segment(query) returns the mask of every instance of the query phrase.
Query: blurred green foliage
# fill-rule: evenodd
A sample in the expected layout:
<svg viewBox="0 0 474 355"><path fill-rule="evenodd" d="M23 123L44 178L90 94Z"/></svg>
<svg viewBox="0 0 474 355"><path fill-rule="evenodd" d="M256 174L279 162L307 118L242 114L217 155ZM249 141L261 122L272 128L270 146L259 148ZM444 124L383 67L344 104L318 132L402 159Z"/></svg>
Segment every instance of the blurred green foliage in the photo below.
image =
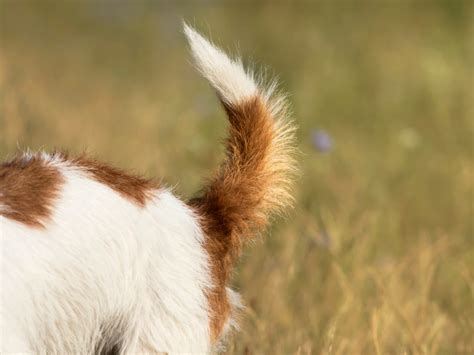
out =
<svg viewBox="0 0 474 355"><path fill-rule="evenodd" d="M301 174L296 190L297 204L286 220L278 220L266 238L247 249L233 282L248 305L241 320L242 330L230 339L229 354L473 354L474 346L473 148L474 118L473 68L474 8L472 1L351 1L141 1L26 1L0 0L0 155L7 158L19 149L51 149L57 146L76 153L85 150L120 166L158 176L184 197L190 197L223 156L220 143L228 125L213 92L192 68L180 21L184 18L225 48L242 53L244 60L260 68L265 62L269 76L278 75L291 103L298 128ZM312 140L316 130L323 130L333 142L330 150L320 153Z"/></svg>

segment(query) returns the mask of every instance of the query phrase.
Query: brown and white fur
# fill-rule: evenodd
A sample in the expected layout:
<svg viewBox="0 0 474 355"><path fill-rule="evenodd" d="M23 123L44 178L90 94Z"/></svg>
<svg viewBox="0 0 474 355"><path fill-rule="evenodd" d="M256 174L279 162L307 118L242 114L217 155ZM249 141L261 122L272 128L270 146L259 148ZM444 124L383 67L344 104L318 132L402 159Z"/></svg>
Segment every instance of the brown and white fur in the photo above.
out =
<svg viewBox="0 0 474 355"><path fill-rule="evenodd" d="M293 128L288 118L284 99L275 93L275 84L264 87L252 73L244 69L239 59L233 60L186 25L185 30L197 68L215 89L230 122L226 159L195 199L183 203L164 186L124 172L83 156L74 158L60 153L25 153L0 165L1 298L1 353L80 354L186 353L208 353L217 349L222 337L235 322L235 311L240 307L239 296L228 287L233 267L243 245L266 227L270 216L279 212L290 203L289 185L294 167L292 157Z"/></svg>

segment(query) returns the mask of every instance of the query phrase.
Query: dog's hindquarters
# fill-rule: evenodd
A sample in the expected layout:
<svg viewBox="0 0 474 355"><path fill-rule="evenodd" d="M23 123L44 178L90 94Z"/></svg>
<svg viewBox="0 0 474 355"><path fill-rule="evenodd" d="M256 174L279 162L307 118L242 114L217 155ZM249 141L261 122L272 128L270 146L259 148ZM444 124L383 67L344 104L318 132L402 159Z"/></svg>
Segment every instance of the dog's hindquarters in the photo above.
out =
<svg viewBox="0 0 474 355"><path fill-rule="evenodd" d="M291 158L292 127L286 120L284 101L272 93L274 87L264 90L250 73L246 72L239 61L233 61L190 28L185 28L198 66L217 91L229 118L230 126L226 159L199 196L186 205L164 188L96 162L59 154L26 154L2 165L4 171L0 175L0 241L3 253L1 276L6 288L2 288L2 335L7 337L9 342L0 345L0 351L7 353L27 351L56 354L117 352L121 354L166 351L170 353L196 352L207 353L232 322L231 310L239 305L238 296L227 287L233 264L243 243L265 227L271 214L280 211L291 199L288 188L293 162Z"/></svg>

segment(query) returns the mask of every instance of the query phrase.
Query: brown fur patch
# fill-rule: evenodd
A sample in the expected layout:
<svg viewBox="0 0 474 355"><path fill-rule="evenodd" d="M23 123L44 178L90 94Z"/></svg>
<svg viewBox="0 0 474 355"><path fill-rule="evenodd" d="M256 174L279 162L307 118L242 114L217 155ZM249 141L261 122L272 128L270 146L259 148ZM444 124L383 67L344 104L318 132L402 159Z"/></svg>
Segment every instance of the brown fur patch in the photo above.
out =
<svg viewBox="0 0 474 355"><path fill-rule="evenodd" d="M51 166L40 157L33 157L28 159L24 157L19 157L0 165L0 205L4 205L0 210L0 215L5 217L22 223L32 227L44 228L45 224L50 217L53 204L59 193L63 180L61 173L53 166Z"/></svg>
<svg viewBox="0 0 474 355"><path fill-rule="evenodd" d="M229 105L224 104L230 123L230 133L227 142L227 157L220 169L207 185L201 196L190 201L190 205L196 210L201 219L202 227L206 235L205 248L210 257L212 278L214 288L207 293L211 315L211 336L213 341L217 340L230 313L230 307L225 288L229 281L235 260L239 256L243 241L257 231L264 229L267 224L270 210L268 195L275 180L270 164L270 155L275 136L274 122L261 99L255 97L233 107Z"/></svg>
<svg viewBox="0 0 474 355"><path fill-rule="evenodd" d="M73 165L79 167L88 173L94 179L102 184L106 185L126 198L140 206L144 206L149 198L153 196L153 191L157 189L159 185L153 181L142 177L127 173L121 170L96 160L87 157L83 155L69 160L66 155L63 155L65 160L66 160Z"/></svg>

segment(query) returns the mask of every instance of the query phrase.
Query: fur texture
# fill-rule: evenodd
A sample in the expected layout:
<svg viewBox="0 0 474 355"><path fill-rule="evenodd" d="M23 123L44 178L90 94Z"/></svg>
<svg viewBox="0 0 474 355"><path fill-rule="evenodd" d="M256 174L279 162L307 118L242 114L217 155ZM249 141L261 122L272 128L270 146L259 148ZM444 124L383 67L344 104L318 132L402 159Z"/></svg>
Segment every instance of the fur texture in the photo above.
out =
<svg viewBox="0 0 474 355"><path fill-rule="evenodd" d="M232 60L189 27L184 27L198 68L216 90L228 115L230 125L226 159L197 197L186 203L182 202L167 189L155 183L126 173L85 157L71 158L63 154L28 153L0 166L0 223L2 266L1 273L1 353L73 354L135 353L207 353L218 347L223 337L236 324L235 313L241 307L239 295L228 287L233 265L244 243L265 228L272 214L279 212L291 202L289 187L294 164L291 157L293 130L288 120L283 99L274 93L275 84L265 88L244 68L239 60Z"/></svg>
<svg viewBox="0 0 474 355"><path fill-rule="evenodd" d="M2 203L0 213L9 218L28 225L32 227L42 228L49 218L51 214L52 205L59 192L59 190L63 182L61 176L55 168L49 165L40 158L32 156L26 155L25 156L13 159L0 165L0 200Z"/></svg>
<svg viewBox="0 0 474 355"><path fill-rule="evenodd" d="M189 27L184 28L190 43L197 67L203 76L207 78L216 91L228 115L230 128L226 146L227 158L205 187L199 196L190 202L201 218L201 224L206 236L205 250L210 254L213 288L208 294L211 311L211 334L215 340L219 335L232 310L226 290L235 261L239 255L243 243L265 228L271 215L283 210L292 200L289 187L295 170L292 156L293 148L293 127L289 121L284 97L275 94L276 83L266 86L257 82L253 73L245 71L240 59L232 60Z"/></svg>

